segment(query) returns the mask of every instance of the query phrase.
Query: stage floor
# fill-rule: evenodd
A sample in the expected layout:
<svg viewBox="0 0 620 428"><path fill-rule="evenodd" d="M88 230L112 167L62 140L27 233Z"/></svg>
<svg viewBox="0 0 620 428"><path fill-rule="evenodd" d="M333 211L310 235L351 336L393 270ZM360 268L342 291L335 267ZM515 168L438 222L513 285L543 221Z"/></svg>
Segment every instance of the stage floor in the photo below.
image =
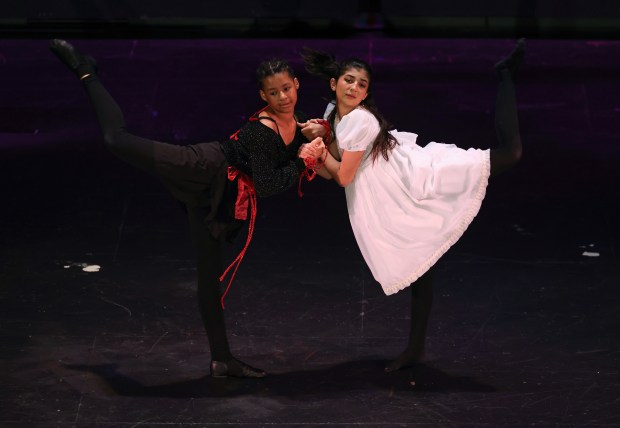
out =
<svg viewBox="0 0 620 428"><path fill-rule="evenodd" d="M409 292L385 296L365 265L349 227L343 189L320 179L304 184L302 199L295 190L259 201L255 236L226 301L227 326L234 354L272 374L263 380L209 379L209 353L195 298L195 270L183 211L157 180L122 163L106 151L86 95L76 80L48 50L46 40L0 40L0 188L4 197L0 217L0 365L0 423L3 427L316 426L431 427L620 426L620 276L619 271L620 41L529 40L517 88L524 159L514 170L491 180L481 212L460 241L439 261L425 358L419 366L386 375L382 366L404 348L408 331ZM98 59L101 78L122 107L130 128L139 135L182 144L227 138L261 105L253 75L260 59L275 56L288 58L300 74L299 108L314 117L323 114L327 86L304 73L297 54L303 45L372 61L376 69L375 98L386 117L400 130L418 133L421 145L431 141L454 143L462 147L488 148L494 144L493 113L496 85L493 63L513 48L512 40L390 39L375 34L349 39L71 40ZM243 237L226 250L230 260L243 245ZM301 232L301 226L313 225L314 233ZM100 265L95 273L83 268Z"/></svg>

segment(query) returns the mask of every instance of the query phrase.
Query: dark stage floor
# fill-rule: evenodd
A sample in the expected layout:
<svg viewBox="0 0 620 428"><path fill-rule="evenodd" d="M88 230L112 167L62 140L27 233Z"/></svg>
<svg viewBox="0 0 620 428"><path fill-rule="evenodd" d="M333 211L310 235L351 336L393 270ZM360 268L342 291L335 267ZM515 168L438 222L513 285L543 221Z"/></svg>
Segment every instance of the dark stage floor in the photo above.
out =
<svg viewBox="0 0 620 428"><path fill-rule="evenodd" d="M227 300L226 313L233 353L273 374L264 380L219 380L206 377L210 358L195 299L195 272L183 212L156 180L121 163L104 149L90 104L75 78L48 52L45 40L0 40L0 157L1 191L0 354L1 358L0 427L318 426L620 427L620 276L618 271L620 124L620 41L530 40L517 88L525 159L514 171L492 180L482 210L463 238L439 263L426 357L420 366L386 376L382 364L402 350L408 330L408 292L385 297L364 264L349 227L343 191L334 184L317 180L305 185L302 200L294 192L260 200L256 235ZM225 138L261 105L252 75L260 59L274 55L289 57L300 72L300 108L316 117L323 112L324 84L304 74L296 54L303 45L369 58L377 69L376 98L386 116L401 130L417 132L423 144L431 140L484 148L494 144L493 115L496 81L492 64L514 46L511 40L394 39L362 36L345 40L73 40L75 44L98 58L101 78L122 105L131 128L138 134L181 143ZM316 234L300 233L301 224L316 223ZM242 240L227 250L231 258L241 247ZM100 265L99 272L85 272L83 267Z"/></svg>

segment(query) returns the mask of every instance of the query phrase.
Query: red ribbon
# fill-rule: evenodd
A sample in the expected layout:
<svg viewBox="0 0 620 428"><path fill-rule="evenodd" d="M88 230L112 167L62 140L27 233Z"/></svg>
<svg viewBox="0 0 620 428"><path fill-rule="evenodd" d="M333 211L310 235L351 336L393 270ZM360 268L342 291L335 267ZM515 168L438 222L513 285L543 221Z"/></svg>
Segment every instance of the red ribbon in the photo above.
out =
<svg viewBox="0 0 620 428"><path fill-rule="evenodd" d="M228 179L231 181L237 180L238 192L235 204L235 219L242 220L247 220L248 206L250 209L250 218L248 230L248 235L244 247L219 278L221 283L234 266L231 276L224 292L221 297L221 305L224 309L224 300L232 284L233 280L250 243L254 230L255 221L257 212L256 195L254 185L249 176L238 170L234 167L228 166Z"/></svg>
<svg viewBox="0 0 620 428"><path fill-rule="evenodd" d="M323 140L327 146L331 143L331 127L329 121L324 119L316 119L317 123L324 127L325 131L325 137L324 135Z"/></svg>
<svg viewBox="0 0 620 428"><path fill-rule="evenodd" d="M219 278L221 283L234 266L234 269L225 290L221 297L221 305L224 309L224 300L232 284L233 280L250 243L253 234L257 211L256 193L254 185L250 177L234 167L228 166L228 179L231 181L237 180L238 192L235 204L235 219L242 220L246 220L247 216L248 208L250 208L250 218L248 230L248 235L244 247ZM300 175L298 190L299 196L302 197L301 184L303 177L312 182L316 175L316 170L323 166L322 164L317 167L317 162L314 160L305 160L306 168ZM326 140L328 143L331 139L331 129L327 120L320 120L319 122L326 130ZM258 115L269 106L266 106L261 109L250 116L248 121L254 121L258 120ZM233 140L238 140L239 129L229 137Z"/></svg>
<svg viewBox="0 0 620 428"><path fill-rule="evenodd" d="M302 182L304 178L309 182L313 180L316 176L316 161L313 159L304 159L304 164L305 162L306 167L300 174L298 186L298 194L300 198L304 196L301 190Z"/></svg>
<svg viewBox="0 0 620 428"><path fill-rule="evenodd" d="M233 280L252 238L257 210L255 187L250 177L234 167L228 166L228 178L231 182L237 179L238 191L237 198L235 204L235 219L242 220L247 220L248 206L251 211L248 233L245 245L238 255L222 274L219 279L221 283L234 265L232 274L225 290L221 297L221 305L224 309L224 299L230 289ZM261 109L250 116L248 120L253 121L258 120L258 115L269 106L266 106ZM231 140L238 141L238 136L240 129L230 136Z"/></svg>

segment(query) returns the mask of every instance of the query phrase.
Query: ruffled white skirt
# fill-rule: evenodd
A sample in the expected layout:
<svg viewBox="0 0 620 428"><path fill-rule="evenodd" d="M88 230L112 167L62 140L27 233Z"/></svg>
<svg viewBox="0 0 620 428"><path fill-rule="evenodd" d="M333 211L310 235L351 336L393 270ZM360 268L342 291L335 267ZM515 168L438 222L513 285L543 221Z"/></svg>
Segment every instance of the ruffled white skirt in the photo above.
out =
<svg viewBox="0 0 620 428"><path fill-rule="evenodd" d="M484 198L490 172L490 150L469 149L465 150L451 144L430 143L423 148L416 144L417 134L392 131L399 143L390 154L388 162L379 156L373 165L371 157L364 159L356 174L355 180L345 190L351 225L362 254L374 277L381 285L386 294L392 294L408 286L426 272L462 235L477 214Z"/></svg>

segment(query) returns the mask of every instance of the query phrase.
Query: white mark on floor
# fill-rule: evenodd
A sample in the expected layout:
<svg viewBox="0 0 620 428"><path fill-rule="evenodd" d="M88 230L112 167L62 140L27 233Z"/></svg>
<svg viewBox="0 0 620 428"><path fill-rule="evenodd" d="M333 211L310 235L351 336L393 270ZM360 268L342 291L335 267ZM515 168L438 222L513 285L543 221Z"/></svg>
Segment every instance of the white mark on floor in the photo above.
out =
<svg viewBox="0 0 620 428"><path fill-rule="evenodd" d="M82 269L82 271L89 272L98 272L102 269L100 265L91 265L87 263L79 262L67 262L67 264L63 265L63 269L68 269L72 267L77 267Z"/></svg>
<svg viewBox="0 0 620 428"><path fill-rule="evenodd" d="M600 253L599 252L585 251L582 254L583 256L588 257L599 257L600 255Z"/></svg>

